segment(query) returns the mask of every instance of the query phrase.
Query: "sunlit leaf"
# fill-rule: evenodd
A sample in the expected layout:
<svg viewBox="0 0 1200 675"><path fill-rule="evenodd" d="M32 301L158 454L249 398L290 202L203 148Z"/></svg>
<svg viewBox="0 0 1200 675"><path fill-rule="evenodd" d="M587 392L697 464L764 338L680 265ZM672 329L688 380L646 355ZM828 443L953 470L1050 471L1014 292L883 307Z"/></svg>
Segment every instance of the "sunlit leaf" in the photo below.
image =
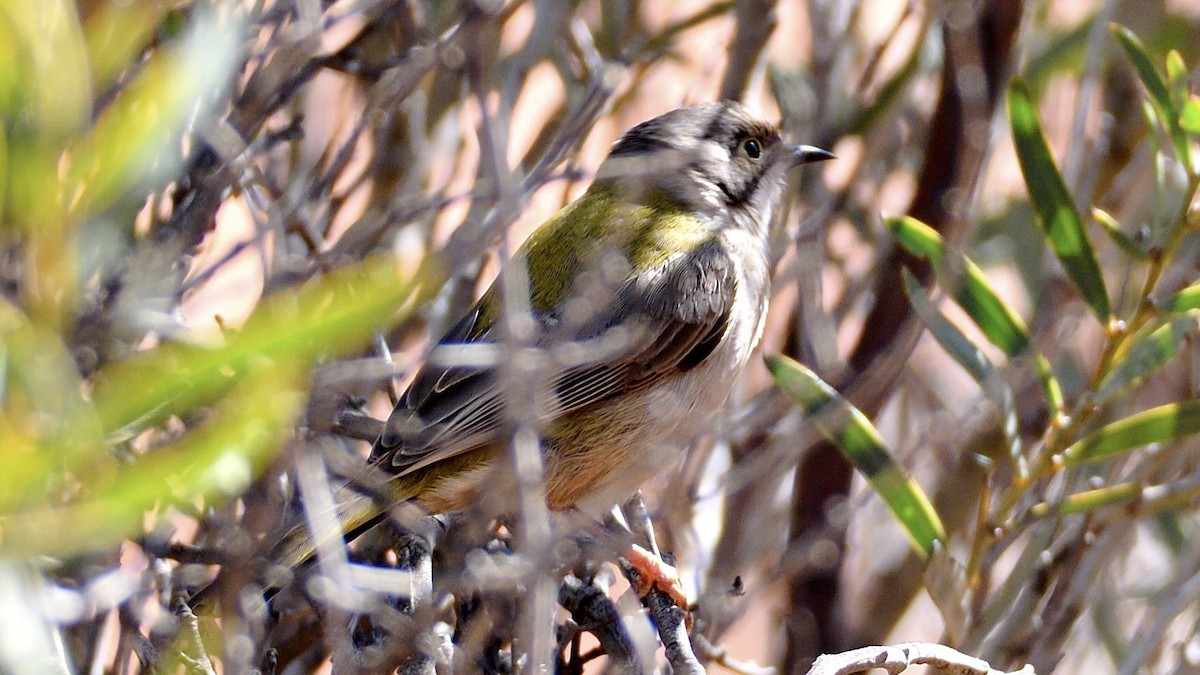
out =
<svg viewBox="0 0 1200 675"><path fill-rule="evenodd" d="M1181 313L1190 311L1200 309L1200 282L1189 286L1183 289L1164 302L1160 304L1160 308L1164 311L1175 313Z"/></svg>
<svg viewBox="0 0 1200 675"><path fill-rule="evenodd" d="M1140 261L1149 261L1149 255L1147 251L1124 232L1117 221L1107 212L1098 208L1092 208L1092 216L1102 227L1105 232L1121 250L1134 259Z"/></svg>
<svg viewBox="0 0 1200 675"><path fill-rule="evenodd" d="M902 246L915 255L929 260L942 279L946 268L962 271L962 283L942 282L958 303L989 340L1011 357L1024 351L1029 345L1028 331L1019 316L1009 308L991 287L985 275L976 263L963 255L952 265L944 265L944 243L939 233L914 218L906 217L888 218L886 224Z"/></svg>
<svg viewBox="0 0 1200 675"><path fill-rule="evenodd" d="M1073 494L1056 503L1043 502L1032 507L1030 515L1034 517L1091 512L1103 507L1121 504L1135 504L1138 513L1158 515L1158 531L1166 545L1174 552L1181 552L1188 539L1175 518L1171 517L1171 511L1182 508L1187 509L1200 495L1200 480L1193 475L1179 480L1157 485L1146 485L1145 481L1132 481L1085 491Z"/></svg>
<svg viewBox="0 0 1200 675"><path fill-rule="evenodd" d="M1179 111L1172 99L1166 81L1144 46L1134 33L1127 28L1116 24L1110 24L1109 28L1126 54L1139 78L1145 87L1160 119L1165 128L1180 161L1190 165L1190 152L1187 140L1179 124Z"/></svg>
<svg viewBox="0 0 1200 675"><path fill-rule="evenodd" d="M1091 512L1103 507L1128 501L1141 493L1141 485L1134 483L1124 483L1116 485L1072 494L1055 503L1048 503L1044 502L1033 506L1029 512L1032 517L1040 518L1052 515L1062 515Z"/></svg>
<svg viewBox="0 0 1200 675"><path fill-rule="evenodd" d="M861 472L894 514L908 535L915 550L925 558L931 553L936 542L946 540L944 528L930 501L918 485L907 476L891 455L879 434L864 415L806 367L784 356L768 356L765 361L777 385L786 395L803 408L826 437L840 448L852 464Z"/></svg>
<svg viewBox="0 0 1200 675"><path fill-rule="evenodd" d="M1106 459L1125 452L1152 444L1175 440L1200 432L1200 400L1189 400L1156 407L1109 424L1088 435L1065 450L1062 457L1068 466Z"/></svg>
<svg viewBox="0 0 1200 675"><path fill-rule="evenodd" d="M41 145L52 147L77 132L87 124L91 110L91 99L85 43L75 4L66 0L6 0L0 3L0 25L8 24L9 34L3 36L13 41L8 48L20 55L14 62L15 70L0 78L12 77L16 81L19 110L11 111L23 121L21 128Z"/></svg>
<svg viewBox="0 0 1200 675"><path fill-rule="evenodd" d="M299 385L302 371L291 363L264 368L241 382L202 425L171 446L155 449L115 472L111 478L78 501L65 506L52 505L23 512L6 514L0 539L0 551L10 555L71 555L109 548L122 539L135 538L143 532L145 514L173 502L191 503L196 500L223 502L241 493L279 450L283 436L292 426L305 398Z"/></svg>
<svg viewBox="0 0 1200 675"><path fill-rule="evenodd" d="M1023 481L1028 475L1028 467L1022 452L1014 396L1011 388L985 354L977 347L952 323L940 312L926 296L920 284L907 269L902 269L902 278L905 290L913 309L937 341L955 361L967 371L1001 413L1002 427L1015 473Z"/></svg>
<svg viewBox="0 0 1200 675"><path fill-rule="evenodd" d="M1187 99L1182 108L1179 119L1179 122L1182 129L1190 134L1196 135L1200 135L1200 97L1193 95Z"/></svg>
<svg viewBox="0 0 1200 675"><path fill-rule="evenodd" d="M1104 282L1093 250L1084 231L1079 213L1052 158L1040 125L1032 95L1023 83L1015 81L1009 90L1008 104L1010 120L1019 161L1032 202L1049 243L1075 285L1102 324L1108 325L1112 317L1111 307Z"/></svg>
<svg viewBox="0 0 1200 675"><path fill-rule="evenodd" d="M93 398L105 431L111 434L129 426L144 427L175 413L211 401L236 383L238 376L257 361L267 359L286 359L309 363L319 356L338 354L362 344L389 316L404 310L419 282L401 277L389 256L373 259L356 269L336 272L294 294L272 296L265 299L240 332L228 338L227 344L217 349L177 344L165 345L151 353L111 366L98 374ZM414 279L427 281L435 272L420 272Z"/></svg>
<svg viewBox="0 0 1200 675"><path fill-rule="evenodd" d="M73 197L70 206L73 212L86 214L101 209L126 190L145 181L161 180L175 172L182 157L181 153L183 132L215 101L222 88L228 85L237 64L240 28L210 12L196 11L188 33L169 49L158 50L140 69L136 77L105 110L89 133L72 152L66 192Z"/></svg>
<svg viewBox="0 0 1200 675"><path fill-rule="evenodd" d="M132 64L140 51L145 48L156 27L169 7L167 3L159 0L133 0L122 2L100 3L87 19L84 30L93 86L101 90L111 85L120 74Z"/></svg>
<svg viewBox="0 0 1200 675"><path fill-rule="evenodd" d="M0 337L6 357L4 406L0 410L0 446L3 452L5 469L0 474L0 510L41 498L46 492L48 477L74 465L86 466L99 471L104 460L95 456L103 436L92 406L83 396L83 381L70 350L56 332L31 322L15 305L0 300Z"/></svg>
<svg viewBox="0 0 1200 675"><path fill-rule="evenodd" d="M8 181L8 162L9 164L8 151L7 136L4 125L0 124L0 230L4 227L5 223L6 203L5 195ZM0 62L0 71L4 65Z"/></svg>
<svg viewBox="0 0 1200 675"><path fill-rule="evenodd" d="M1097 404L1105 403L1119 393L1141 382L1144 378L1157 371L1172 359L1186 343L1187 337L1197 331L1197 314L1193 312L1186 316L1174 319L1135 341L1116 362L1092 395L1093 402Z"/></svg>
<svg viewBox="0 0 1200 675"><path fill-rule="evenodd" d="M1189 77L1186 66L1181 55L1178 50L1172 49L1168 52L1165 63L1166 67L1166 82L1172 104L1177 110L1181 109L1188 98L1189 83Z"/></svg>
<svg viewBox="0 0 1200 675"><path fill-rule="evenodd" d="M1060 416L1065 414L1065 401L1060 383L1054 374L1051 364L1043 354L1038 353L1034 359L1035 367L1042 384L1043 390L1052 414Z"/></svg>

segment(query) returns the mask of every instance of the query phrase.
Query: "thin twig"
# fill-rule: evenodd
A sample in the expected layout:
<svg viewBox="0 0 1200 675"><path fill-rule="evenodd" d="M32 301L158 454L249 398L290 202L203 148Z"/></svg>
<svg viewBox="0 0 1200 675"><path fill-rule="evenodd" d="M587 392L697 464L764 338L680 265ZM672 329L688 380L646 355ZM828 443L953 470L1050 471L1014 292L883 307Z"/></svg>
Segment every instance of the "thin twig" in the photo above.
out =
<svg viewBox="0 0 1200 675"><path fill-rule="evenodd" d="M986 662L964 654L944 645L925 643L904 643L891 646L871 646L840 653L819 656L809 670L807 675L848 675L878 668L886 670L893 675L903 671L912 665L927 664L951 675L1037 675L1030 665L1010 673L994 669Z"/></svg>

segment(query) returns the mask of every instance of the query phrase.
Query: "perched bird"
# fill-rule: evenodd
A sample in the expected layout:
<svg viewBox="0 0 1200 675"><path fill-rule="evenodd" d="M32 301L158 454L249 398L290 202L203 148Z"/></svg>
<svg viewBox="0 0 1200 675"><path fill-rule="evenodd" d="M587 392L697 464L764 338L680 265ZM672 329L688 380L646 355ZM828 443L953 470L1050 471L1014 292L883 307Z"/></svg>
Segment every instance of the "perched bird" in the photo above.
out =
<svg viewBox="0 0 1200 675"><path fill-rule="evenodd" d="M498 491L496 464L506 461L514 416L506 398L512 344L539 352L540 395L532 397L534 421L541 440L545 498L552 511L578 510L597 517L632 495L645 481L671 467L725 401L761 336L770 288L769 231L792 167L834 157L820 148L783 143L776 128L752 116L738 103L724 102L683 107L637 125L618 139L586 194L551 218L520 247L512 261L526 285L496 282L445 335L394 408L371 452L370 463L393 475L390 498L412 501L431 514L463 510ZM354 530L378 515L379 508L363 502L342 514L343 529ZM519 307L521 321L509 320Z"/></svg>

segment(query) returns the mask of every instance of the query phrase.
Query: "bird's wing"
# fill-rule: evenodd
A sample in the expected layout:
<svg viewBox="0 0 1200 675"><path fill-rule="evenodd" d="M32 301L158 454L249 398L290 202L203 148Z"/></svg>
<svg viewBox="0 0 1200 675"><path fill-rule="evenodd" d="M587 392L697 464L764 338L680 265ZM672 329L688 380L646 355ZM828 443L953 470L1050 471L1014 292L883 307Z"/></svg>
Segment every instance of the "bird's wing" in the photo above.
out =
<svg viewBox="0 0 1200 675"><path fill-rule="evenodd" d="M567 334L548 328L554 321L540 316L547 336L538 345L547 348L570 341L595 345L598 357L568 367L552 379L553 399L545 408L552 417L642 389L699 365L716 348L728 327L736 290L736 264L725 248L710 241L691 251L634 275L612 294L612 301L590 321ZM421 370L392 413L372 452L372 458L394 472L403 474L495 441L504 418L502 393L494 365L445 365L432 358ZM481 300L438 344L497 344Z"/></svg>

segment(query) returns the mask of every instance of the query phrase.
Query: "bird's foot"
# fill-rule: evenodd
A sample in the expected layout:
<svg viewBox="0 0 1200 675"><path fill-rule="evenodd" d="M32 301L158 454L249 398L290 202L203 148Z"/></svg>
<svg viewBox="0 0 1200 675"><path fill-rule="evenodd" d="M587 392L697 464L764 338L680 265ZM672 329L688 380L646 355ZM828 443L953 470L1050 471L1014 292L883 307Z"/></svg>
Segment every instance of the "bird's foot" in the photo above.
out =
<svg viewBox="0 0 1200 675"><path fill-rule="evenodd" d="M632 544L625 554L626 559L637 572L634 589L642 599L653 589L658 589L667 595L675 604L686 612L690 606L689 601L676 568L641 546Z"/></svg>

